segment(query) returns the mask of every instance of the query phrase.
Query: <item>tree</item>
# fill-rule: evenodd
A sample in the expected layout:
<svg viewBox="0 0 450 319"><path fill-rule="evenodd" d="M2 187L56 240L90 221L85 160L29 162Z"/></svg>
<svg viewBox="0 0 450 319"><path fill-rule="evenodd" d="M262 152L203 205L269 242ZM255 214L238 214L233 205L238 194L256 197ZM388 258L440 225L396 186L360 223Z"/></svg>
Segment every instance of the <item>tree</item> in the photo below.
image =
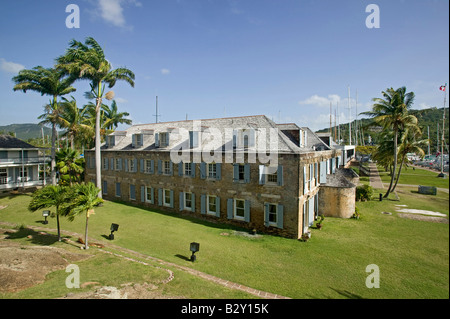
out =
<svg viewBox="0 0 450 319"><path fill-rule="evenodd" d="M70 85L76 80L71 76L67 77L65 73L54 68L45 68L41 66L38 66L30 70L28 69L21 70L12 80L15 82L14 91L23 91L25 94L28 90L37 92L43 95L51 96L52 98L49 104L45 106L45 113L38 118L45 120L41 123L50 123L52 127L51 165L51 172L52 184L56 186L55 163L56 141L56 127L58 124L59 111L58 100L57 102L58 97L74 92L76 89Z"/></svg>
<svg viewBox="0 0 450 319"><path fill-rule="evenodd" d="M65 212L63 208L67 205L71 198L68 187L62 186L47 185L43 188L34 192L32 196L32 199L29 204L28 209L33 212L45 208L55 207L56 211L58 237L58 241L61 241L60 224L60 215L65 217Z"/></svg>
<svg viewBox="0 0 450 319"><path fill-rule="evenodd" d="M124 117L130 116L128 112L118 112L118 108L115 100L113 100L110 108L106 105L103 104L102 107L105 113L105 121L104 125L105 129L109 129L112 130L117 128L119 124L124 124L131 125L133 121Z"/></svg>
<svg viewBox="0 0 450 319"><path fill-rule="evenodd" d="M134 87L135 74L127 68L121 68L113 69L110 63L106 58L103 50L96 40L91 37L87 37L84 44L73 39L69 44L69 47L64 55L57 58L58 68L62 70L66 73L77 77L77 79L90 81L91 92L96 101L95 145L96 181L96 185L100 190L98 195L101 199L101 158L100 147L101 143L100 132L100 111L103 97L111 100L115 94L111 91L105 93L105 83L110 88L114 87L118 80L122 80Z"/></svg>
<svg viewBox="0 0 450 319"><path fill-rule="evenodd" d="M72 96L70 101L63 97L63 101L61 104L62 111L60 113L59 118L60 126L68 131L63 134L69 138L71 144L71 148L75 149L76 140L78 141L78 145L86 139L86 136L94 135L93 131L92 126L88 125L86 119L86 113L87 107L78 108L75 98Z"/></svg>
<svg viewBox="0 0 450 319"><path fill-rule="evenodd" d="M73 194L72 202L65 208L65 212L67 215L70 221L73 221L78 214L86 213L85 238L85 249L89 249L88 242L88 225L89 217L94 214L94 208L100 205L103 201L98 195L100 189L96 187L93 183L89 183L85 184L77 184L72 188Z"/></svg>
<svg viewBox="0 0 450 319"><path fill-rule="evenodd" d="M389 196L395 179L398 159L398 134L400 129L404 129L409 125L417 125L417 118L414 116L407 113L412 106L415 96L413 92L406 93L406 87L401 87L396 90L389 88L385 91L382 92L383 98L373 98L374 103L371 111L360 113L373 117L375 122L383 127L383 130L387 131L391 130L394 134L393 139L393 152L394 156L393 163L393 172L388 190L384 196L386 198Z"/></svg>
<svg viewBox="0 0 450 319"><path fill-rule="evenodd" d="M400 147L398 152L401 158L401 162L398 173L397 178L391 192L395 190L401 174L402 167L405 161L407 161L407 153L414 153L418 155L423 158L425 156L425 152L421 147L427 146L429 142L428 139L418 140L422 137L422 133L419 127L415 125L410 125L405 131L402 136L401 143Z"/></svg>
<svg viewBox="0 0 450 319"><path fill-rule="evenodd" d="M73 182L82 182L80 177L84 170L83 167L84 159L79 157L79 153L75 150L69 148L65 148L56 153L56 163L59 173L59 181L61 185L68 183L71 187L73 184Z"/></svg>

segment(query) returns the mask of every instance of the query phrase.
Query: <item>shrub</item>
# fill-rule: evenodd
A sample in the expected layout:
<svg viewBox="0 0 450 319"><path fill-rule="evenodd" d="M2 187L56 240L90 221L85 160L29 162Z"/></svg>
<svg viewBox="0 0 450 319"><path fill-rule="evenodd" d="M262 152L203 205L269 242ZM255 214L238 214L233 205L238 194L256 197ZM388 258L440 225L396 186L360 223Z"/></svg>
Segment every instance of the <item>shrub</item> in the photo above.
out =
<svg viewBox="0 0 450 319"><path fill-rule="evenodd" d="M365 201L370 200L373 194L373 189L371 186L367 185L361 185L363 186L358 186L356 189L356 200L359 201Z"/></svg>

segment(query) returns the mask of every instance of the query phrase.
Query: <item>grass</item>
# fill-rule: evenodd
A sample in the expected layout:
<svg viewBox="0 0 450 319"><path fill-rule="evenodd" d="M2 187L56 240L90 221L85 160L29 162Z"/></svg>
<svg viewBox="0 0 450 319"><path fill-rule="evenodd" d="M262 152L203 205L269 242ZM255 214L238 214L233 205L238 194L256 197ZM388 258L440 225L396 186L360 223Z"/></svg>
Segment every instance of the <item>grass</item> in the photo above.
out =
<svg viewBox="0 0 450 319"><path fill-rule="evenodd" d="M307 242L266 235L253 239L235 234L230 226L205 222L175 214L152 211L126 204L107 201L90 219L89 234L97 242L106 242L111 222L119 224L119 231L115 233L114 244L177 264L196 269L218 277L257 289L294 298L449 298L449 225L400 218L396 214L394 205L406 204L411 208L428 209L448 214L448 193L431 197L414 193L414 188L401 188L400 201L371 201L357 204L361 214L361 220L330 218L325 218L323 230L312 229L312 238ZM23 195L10 198L0 198L0 206L9 205L0 211L0 220L25 225L40 225L42 218L38 213L31 213L25 209L31 197ZM192 288L192 276L179 272L178 281L172 285L178 287L168 292L176 295L181 293L190 298L246 298L251 296L236 292L225 291L209 282L203 283L205 287L200 291ZM365 270L371 263L380 267L380 288L368 289L364 283L368 275ZM60 222L62 229L84 234L84 218L79 218L71 223L64 219ZM192 240L201 243L196 263L189 262L189 244ZM98 266L89 271L95 274L104 270L101 265L105 263L101 256ZM48 228L55 228L55 219L50 219ZM384 211L392 212L391 217L380 213ZM63 272L59 275L65 278L67 274ZM39 298L46 289L37 289L41 291Z"/></svg>
<svg viewBox="0 0 450 319"><path fill-rule="evenodd" d="M423 169L408 167L408 168L404 165L401 172L400 179L398 184L412 185L433 186L440 188L449 188L449 181L448 174L446 179L436 177L439 173ZM384 167L378 166L378 170L383 183L390 183L390 177L389 172L384 171Z"/></svg>

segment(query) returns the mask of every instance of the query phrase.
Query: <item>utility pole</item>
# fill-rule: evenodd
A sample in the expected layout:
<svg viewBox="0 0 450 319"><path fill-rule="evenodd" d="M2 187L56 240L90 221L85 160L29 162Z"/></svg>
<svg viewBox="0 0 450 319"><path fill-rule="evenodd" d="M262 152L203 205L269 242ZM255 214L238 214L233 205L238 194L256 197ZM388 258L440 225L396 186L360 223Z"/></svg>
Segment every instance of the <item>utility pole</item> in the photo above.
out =
<svg viewBox="0 0 450 319"><path fill-rule="evenodd" d="M428 136L428 156L430 156L430 137L429 126L427 126Z"/></svg>

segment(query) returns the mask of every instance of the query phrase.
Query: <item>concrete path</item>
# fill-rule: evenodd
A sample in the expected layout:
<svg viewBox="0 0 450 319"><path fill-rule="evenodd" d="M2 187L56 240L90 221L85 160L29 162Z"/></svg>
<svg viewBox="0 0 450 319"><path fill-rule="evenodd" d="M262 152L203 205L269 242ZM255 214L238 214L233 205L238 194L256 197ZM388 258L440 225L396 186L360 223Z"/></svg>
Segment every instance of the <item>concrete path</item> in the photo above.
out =
<svg viewBox="0 0 450 319"><path fill-rule="evenodd" d="M133 262L137 262L145 265L162 269L168 271L169 277L162 283L167 283L173 280L174 274L170 269L156 266L144 262L133 258L126 257L110 250L107 248L124 253L133 255L140 259L149 260L158 263L163 266L172 267L190 274L232 289L240 290L264 299L291 299L291 298L259 290L210 275L206 273L184 266L169 262L147 255L106 242L102 241L103 248L98 248L98 250ZM57 230L36 226L25 226L25 227L39 231L46 232L57 232ZM84 239L84 235L72 232L61 230L61 234L66 234L76 238L80 237ZM10 227L16 227L17 225L12 223L0 221L0 225L4 225ZM89 238L90 243L99 242L98 240L93 240ZM64 240L73 244L79 244L66 239Z"/></svg>
<svg viewBox="0 0 450 319"><path fill-rule="evenodd" d="M372 186L374 188L380 189L384 189L383 183L381 179L377 168L376 163L369 163L369 167L370 175L369 174L370 186Z"/></svg>

